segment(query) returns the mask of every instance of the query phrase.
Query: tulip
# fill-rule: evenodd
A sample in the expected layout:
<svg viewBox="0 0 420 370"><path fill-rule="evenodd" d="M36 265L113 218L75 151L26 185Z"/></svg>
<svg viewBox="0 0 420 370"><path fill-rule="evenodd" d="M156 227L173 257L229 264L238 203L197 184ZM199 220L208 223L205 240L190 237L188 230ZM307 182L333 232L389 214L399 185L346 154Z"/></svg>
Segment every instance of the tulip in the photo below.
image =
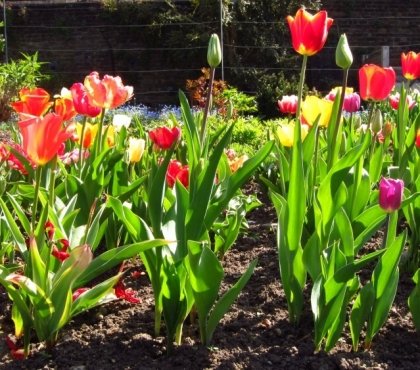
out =
<svg viewBox="0 0 420 370"><path fill-rule="evenodd" d="M296 52L302 55L311 56L320 51L323 47L326 41L328 34L328 32L334 20L328 17L326 11L321 11L314 15L307 12L304 8L300 8L297 12L294 18L288 15L287 20L291 34L293 47Z"/></svg>
<svg viewBox="0 0 420 370"><path fill-rule="evenodd" d="M62 248L60 249L55 245L54 244L52 250L51 254L57 259L61 262L63 262L68 258L70 257L70 253L68 253L69 243L66 239L62 239L59 241L62 245Z"/></svg>
<svg viewBox="0 0 420 370"><path fill-rule="evenodd" d="M302 115L305 123L311 126L315 123L319 116L318 126L322 127L327 127L329 123L331 116L333 104L330 100L322 99L315 96L309 96L302 102Z"/></svg>
<svg viewBox="0 0 420 370"><path fill-rule="evenodd" d="M386 99L389 95L395 85L396 80L396 76L395 72L392 67L386 68L381 67L373 64L367 64L359 69L359 75L360 95L363 100L368 100L381 101Z"/></svg>
<svg viewBox="0 0 420 370"><path fill-rule="evenodd" d="M4 143L0 143L0 163L6 162L9 168L19 171L21 174L26 175L28 174L27 170L19 158L18 159L10 149L12 147L13 151L19 153L20 156L24 158L28 161L30 166L34 167L34 164L20 145L16 143L10 142L5 145Z"/></svg>
<svg viewBox="0 0 420 370"><path fill-rule="evenodd" d="M238 157L231 159L233 160L228 160L229 168L230 166L230 171L233 173L243 166L243 164L250 158L246 155L243 155Z"/></svg>
<svg viewBox="0 0 420 370"><path fill-rule="evenodd" d="M404 184L403 180L399 179L388 179L382 178L379 185L379 205L385 212L390 213L399 209L401 205L403 194Z"/></svg>
<svg viewBox="0 0 420 370"><path fill-rule="evenodd" d="M418 149L420 149L420 129L418 130L417 131L416 137L415 141L415 144Z"/></svg>
<svg viewBox="0 0 420 370"><path fill-rule="evenodd" d="M73 302L77 299L84 293L90 290L91 288L86 287L82 287L75 290L72 295L72 300Z"/></svg>
<svg viewBox="0 0 420 370"><path fill-rule="evenodd" d="M144 152L145 148L145 140L131 137L129 138L128 159L130 163L136 163L140 161Z"/></svg>
<svg viewBox="0 0 420 370"><path fill-rule="evenodd" d="M72 96L75 110L80 114L93 118L98 116L101 112L101 108L94 106L90 104L86 90L83 84L79 83L72 84L71 91Z"/></svg>
<svg viewBox="0 0 420 370"><path fill-rule="evenodd" d="M131 122L132 117L122 114L115 114L113 117L112 125L114 126L115 130L115 131L119 132L122 128L123 127L128 128Z"/></svg>
<svg viewBox="0 0 420 370"><path fill-rule="evenodd" d="M109 148L113 147L115 144L115 130L113 125L110 125L103 130L103 133L105 130L107 137L106 135L107 144Z"/></svg>
<svg viewBox="0 0 420 370"><path fill-rule="evenodd" d="M175 160L171 160L168 166L167 170L166 179L167 183L170 188L173 188L174 185L176 180L179 180L184 186L184 187L188 188L189 182L189 169L188 165L184 165L183 166L181 162Z"/></svg>
<svg viewBox="0 0 420 370"><path fill-rule="evenodd" d="M44 226L44 229L47 234L48 240L51 241L53 240L54 235L55 231L55 227L53 223L49 220L47 220Z"/></svg>
<svg viewBox="0 0 420 370"><path fill-rule="evenodd" d="M277 136L281 144L285 147L291 147L293 146L294 138L294 123L289 123L287 124L282 124L277 128L276 133ZM301 137L302 141L305 139L308 133L308 126L306 125L301 125Z"/></svg>
<svg viewBox="0 0 420 370"><path fill-rule="evenodd" d="M133 86L124 86L120 77L116 77L105 75L101 81L98 72L92 72L85 78L84 83L90 104L103 109L113 109L127 102L133 95Z"/></svg>
<svg viewBox="0 0 420 370"><path fill-rule="evenodd" d="M277 103L280 111L281 112L285 114L296 114L297 106L297 101L298 99L296 95L284 95L280 101L279 99Z"/></svg>
<svg viewBox="0 0 420 370"><path fill-rule="evenodd" d="M378 134L382 129L383 123L383 117L381 111L381 110L376 108L373 112L370 124L371 125L371 129L374 134Z"/></svg>
<svg viewBox="0 0 420 370"><path fill-rule="evenodd" d="M19 114L21 121L29 117L27 116L35 116L39 117L44 115L53 104L53 102L50 102L50 96L47 91L41 88L35 88L31 89L27 88L20 89L19 95L21 100L11 104L12 108Z"/></svg>
<svg viewBox="0 0 420 370"><path fill-rule="evenodd" d="M137 293L131 288L126 288L123 283L122 281L119 281L114 288L115 296L128 302L136 304L141 302L140 298L137 297Z"/></svg>
<svg viewBox="0 0 420 370"><path fill-rule="evenodd" d="M55 100L54 110L56 114L62 116L63 120L63 121L67 121L73 118L77 113L75 109L73 101L72 94L69 89L63 88L59 97L59 98Z"/></svg>
<svg viewBox="0 0 420 370"><path fill-rule="evenodd" d="M353 92L353 88L346 88L345 93L345 95L343 105L343 110L349 113L353 113L357 112L360 108L361 104L361 100L359 94L355 92ZM330 93L325 97L328 99L332 101L334 101L337 94L341 95L341 87L338 87L330 91Z"/></svg>
<svg viewBox="0 0 420 370"><path fill-rule="evenodd" d="M208 63L211 68L215 68L221 63L222 57L221 47L219 39L217 34L212 34L209 41L207 53L207 59Z"/></svg>
<svg viewBox="0 0 420 370"><path fill-rule="evenodd" d="M181 132L180 127L174 127L171 129L167 127L159 127L149 132L149 136L153 143L158 147L165 150L171 148L175 142L177 142L180 136Z"/></svg>
<svg viewBox="0 0 420 370"><path fill-rule="evenodd" d="M43 118L39 117L35 117L22 121L18 123L22 138L22 147L32 161L40 166L44 165L56 156L61 146L69 137L69 136L62 124L62 117L54 113L49 113Z"/></svg>
<svg viewBox="0 0 420 370"><path fill-rule="evenodd" d="M353 56L347 40L346 34L342 34L340 37L336 50L335 59L336 57L336 62L337 66L343 69L349 69L353 62Z"/></svg>
<svg viewBox="0 0 420 370"><path fill-rule="evenodd" d="M400 98L400 94L399 93L395 93L389 97L389 102L392 109L397 110L398 110ZM409 110L411 110L416 105L416 101L409 95L407 95L406 100Z"/></svg>
<svg viewBox="0 0 420 370"><path fill-rule="evenodd" d="M401 59L402 73L404 77L408 80L414 80L420 77L420 53L416 53L412 51L411 51L406 54L404 53L401 54Z"/></svg>
<svg viewBox="0 0 420 370"><path fill-rule="evenodd" d="M91 124L88 122L86 122L84 131L83 136L83 142L82 146L86 149L91 147L93 144L98 131L98 127L100 127L96 124ZM83 129L83 125L79 123L77 123L76 128L77 136L77 140L80 145L80 140L82 131Z"/></svg>

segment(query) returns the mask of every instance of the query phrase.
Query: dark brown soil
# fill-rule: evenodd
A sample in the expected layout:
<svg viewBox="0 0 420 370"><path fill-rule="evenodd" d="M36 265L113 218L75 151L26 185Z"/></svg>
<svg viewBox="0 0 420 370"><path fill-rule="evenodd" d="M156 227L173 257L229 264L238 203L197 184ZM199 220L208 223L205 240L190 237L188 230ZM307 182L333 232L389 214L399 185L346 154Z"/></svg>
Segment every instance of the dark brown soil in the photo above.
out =
<svg viewBox="0 0 420 370"><path fill-rule="evenodd" d="M352 352L348 328L334 350L329 353L315 353L312 340L313 326L309 298L299 327L291 325L288 320L287 305L279 279L275 234L270 224L275 221L275 215L272 208L265 206L252 212L249 230L228 253L224 261L226 276L226 284L232 284L246 268L252 259L258 258L259 262L253 276L237 301L225 317L216 331L211 348L201 347L197 330L187 324L184 330L183 344L177 348L169 358L166 354L165 337L153 338L153 297L151 287L145 275L136 280L127 278L126 282L138 290L143 303L133 305L126 302L114 302L76 318L63 330L58 344L51 353L47 354L42 346L34 346L31 357L24 361L15 361L11 358L4 341L0 342L0 368L5 369L214 369L318 369L322 370L343 369L420 369L420 336L415 330L406 303L412 285L408 276L402 276L396 299L386 325L375 338L371 351ZM1 291L0 330L2 338L13 330L5 293Z"/></svg>

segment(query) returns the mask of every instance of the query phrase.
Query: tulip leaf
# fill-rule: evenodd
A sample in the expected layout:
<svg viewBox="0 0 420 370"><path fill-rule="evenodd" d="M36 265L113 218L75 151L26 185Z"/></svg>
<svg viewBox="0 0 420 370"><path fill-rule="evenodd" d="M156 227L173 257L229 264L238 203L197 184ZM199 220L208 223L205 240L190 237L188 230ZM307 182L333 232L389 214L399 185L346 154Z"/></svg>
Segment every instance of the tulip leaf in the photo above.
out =
<svg viewBox="0 0 420 370"><path fill-rule="evenodd" d="M414 275L413 278L414 283L416 284L408 299L408 305L410 309L412 315L413 321L418 332L419 330L420 332L420 268L419 268Z"/></svg>
<svg viewBox="0 0 420 370"><path fill-rule="evenodd" d="M93 279L125 260L133 257L152 248L159 247L168 243L168 241L157 239L155 240L149 240L111 249L95 258L77 280L75 287L80 287L85 285Z"/></svg>
<svg viewBox="0 0 420 370"><path fill-rule="evenodd" d="M245 272L237 282L217 301L212 310L209 316L207 324L207 333L206 344L208 345L216 328L220 321L228 310L239 295L252 275L255 268L259 260L255 259L250 264Z"/></svg>

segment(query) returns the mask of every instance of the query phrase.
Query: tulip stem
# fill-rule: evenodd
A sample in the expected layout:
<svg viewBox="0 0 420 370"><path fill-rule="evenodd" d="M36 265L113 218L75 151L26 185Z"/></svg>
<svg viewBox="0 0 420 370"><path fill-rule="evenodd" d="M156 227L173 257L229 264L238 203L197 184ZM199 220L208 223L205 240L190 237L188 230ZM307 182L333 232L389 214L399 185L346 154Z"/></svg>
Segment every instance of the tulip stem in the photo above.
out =
<svg viewBox="0 0 420 370"><path fill-rule="evenodd" d="M55 191L54 187L55 183L55 176L57 161L57 156L56 156L52 159L50 169L49 196L49 203L50 207L54 209L54 201Z"/></svg>
<svg viewBox="0 0 420 370"><path fill-rule="evenodd" d="M80 139L79 148L79 160L78 158L79 164L79 176L80 178L82 173L83 159L83 145L85 130L87 119L87 118L85 115L82 123L82 127Z"/></svg>
<svg viewBox="0 0 420 370"><path fill-rule="evenodd" d="M105 110L104 107L101 111L99 122L98 132L97 133L95 147L95 158L94 158L95 160L100 153L101 153L102 149L102 138L103 134L102 132L103 128L103 124L105 115Z"/></svg>
<svg viewBox="0 0 420 370"><path fill-rule="evenodd" d="M35 173L35 179L34 198L32 210L32 233L35 233L35 223L37 210L39 195L40 184L41 178L42 168L41 166L37 166Z"/></svg>
<svg viewBox="0 0 420 370"><path fill-rule="evenodd" d="M210 104L212 97L213 84L215 73L215 68L212 67L210 70L209 84L208 88L206 101L205 108L203 113L203 117L200 135L200 140L201 142L203 148L204 146L204 142L206 130L207 123L207 119L210 108Z"/></svg>
<svg viewBox="0 0 420 370"><path fill-rule="evenodd" d="M297 131L295 128L295 134L298 130L299 131L299 135L298 137L300 138L301 129L300 125L301 121L301 105L303 92L303 88L305 79L305 75L308 57L307 55L304 55L303 58L301 70L299 83L298 90L298 97L296 113L297 125L295 125L299 127ZM296 136L295 139L296 141Z"/></svg>
<svg viewBox="0 0 420 370"><path fill-rule="evenodd" d="M343 78L341 91L338 111L337 114L332 138L331 142L332 146L330 154L328 157L328 171L333 166L335 162L338 158L337 148L339 148L339 142L341 142L341 137L340 139L337 137L339 132L340 123L342 115L342 111L345 97L345 93L347 85L349 68L343 71Z"/></svg>
<svg viewBox="0 0 420 370"><path fill-rule="evenodd" d="M386 218L385 226L385 230L383 240L382 247L384 248L388 248L394 240L396 235L396 231L398 220L398 211L392 211L394 212L388 214Z"/></svg>
<svg viewBox="0 0 420 370"><path fill-rule="evenodd" d="M313 181L311 185L311 189L315 189L317 174L318 153L319 141L320 130L318 125L315 126L317 127L312 127L312 129L316 129L317 130L315 136L315 147L313 161ZM315 196L315 191L312 191L309 199L309 205L313 205Z"/></svg>

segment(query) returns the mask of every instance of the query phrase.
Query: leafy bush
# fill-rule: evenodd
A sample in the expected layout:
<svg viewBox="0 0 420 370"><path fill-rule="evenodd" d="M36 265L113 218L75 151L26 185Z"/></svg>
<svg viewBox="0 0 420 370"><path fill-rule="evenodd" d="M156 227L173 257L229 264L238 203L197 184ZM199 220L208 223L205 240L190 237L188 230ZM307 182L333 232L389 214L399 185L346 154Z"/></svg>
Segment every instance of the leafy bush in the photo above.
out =
<svg viewBox="0 0 420 370"><path fill-rule="evenodd" d="M8 63L0 64L0 121L6 121L10 118L11 114L10 102L16 98L20 89L24 87L33 87L49 77L41 72L41 68L44 63L38 61L38 54L36 53L31 55L22 54L22 58L15 61L13 60Z"/></svg>

